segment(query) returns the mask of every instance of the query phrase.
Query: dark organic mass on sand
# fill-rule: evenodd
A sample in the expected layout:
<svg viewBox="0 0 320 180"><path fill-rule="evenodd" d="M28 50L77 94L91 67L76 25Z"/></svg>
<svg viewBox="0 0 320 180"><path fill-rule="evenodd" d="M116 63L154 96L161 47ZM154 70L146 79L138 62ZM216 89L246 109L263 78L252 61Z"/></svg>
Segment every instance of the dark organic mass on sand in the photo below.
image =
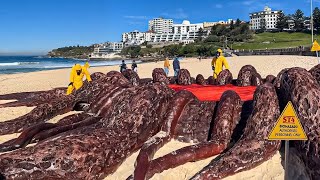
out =
<svg viewBox="0 0 320 180"><path fill-rule="evenodd" d="M133 174L127 178L137 180L150 179L153 175L189 162L193 162L221 154L190 179L220 179L255 167L269 159L280 149L281 141L268 141L267 137L288 100L292 102L305 131L308 137L308 141L296 141L293 145L298 151L309 175L310 179L320 179L319 139L320 124L320 65L316 66L309 71L302 68L291 68L282 70L277 77L270 75L263 79L252 65L243 66L235 80L229 70L222 71L216 80L211 77L205 78L200 74L193 78L187 69L182 69L176 77L167 77L163 69L153 69L152 78L141 78L133 71L127 70L122 73L114 71L106 73L92 73L92 83L85 82L82 88L67 97L65 94L66 88L58 88L47 91L29 92L0 95L0 100L16 99L17 101L0 105L0 108L23 106L36 106L31 112L18 118L0 123L0 135L15 133L22 133L19 137L0 144L0 174L2 178L9 179L101 179L113 173L130 155L139 150ZM200 101L194 94L185 90L175 91L169 87L170 83L187 86L192 84L222 86L230 84L243 87L252 86L257 86L252 99L244 102L234 90L228 90L223 93L218 101ZM193 142L197 144L182 148L158 158L154 159L154 153L172 139L184 142ZM56 116L74 110L82 112L62 118L59 122L54 124L47 121ZM26 146L36 142L34 146Z"/></svg>

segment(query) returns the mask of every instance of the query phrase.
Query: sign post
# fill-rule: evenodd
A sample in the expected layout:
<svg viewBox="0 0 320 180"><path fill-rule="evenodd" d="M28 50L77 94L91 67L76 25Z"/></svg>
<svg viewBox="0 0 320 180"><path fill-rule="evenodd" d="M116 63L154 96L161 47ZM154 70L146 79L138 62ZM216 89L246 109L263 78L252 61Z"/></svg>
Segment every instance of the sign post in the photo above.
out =
<svg viewBox="0 0 320 180"><path fill-rule="evenodd" d="M313 45L311 49L312 53L313 52L315 51L317 56L318 62L320 65L320 60L318 54L319 56L318 51L320 51L320 46L316 40L313 42Z"/></svg>
<svg viewBox="0 0 320 180"><path fill-rule="evenodd" d="M277 122L270 133L268 137L268 140L285 140L285 180L289 180L288 173L288 168L289 148L289 140L307 140L307 137L302 126L298 117L297 116L291 101L289 101L282 113L280 117L278 118Z"/></svg>

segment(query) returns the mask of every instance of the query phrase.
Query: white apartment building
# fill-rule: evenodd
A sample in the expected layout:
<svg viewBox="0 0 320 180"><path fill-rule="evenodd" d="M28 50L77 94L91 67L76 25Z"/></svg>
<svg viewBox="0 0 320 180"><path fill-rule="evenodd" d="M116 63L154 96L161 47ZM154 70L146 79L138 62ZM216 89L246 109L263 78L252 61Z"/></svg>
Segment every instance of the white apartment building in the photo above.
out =
<svg viewBox="0 0 320 180"><path fill-rule="evenodd" d="M183 24L173 24L173 33L176 34L188 34L188 32L195 32L199 31L200 28L204 29L203 28L203 23L191 24L190 21L186 20L185 20L181 23Z"/></svg>
<svg viewBox="0 0 320 180"><path fill-rule="evenodd" d="M226 25L231 24L232 20L234 24L235 22L236 24L236 21L232 19L229 19L226 21L221 20L217 22L205 22L203 23L203 27L206 28L212 27L219 24Z"/></svg>
<svg viewBox="0 0 320 180"><path fill-rule="evenodd" d="M188 42L193 41L198 38L198 32L191 32L191 31L185 34L177 33L160 34L156 34L152 35L150 43L151 42L184 42Z"/></svg>
<svg viewBox="0 0 320 180"><path fill-rule="evenodd" d="M250 14L250 29L255 30L261 29L261 24L265 24L265 28L268 30L269 29L276 29L277 20L279 15L282 11L272 11L267 5L262 12L255 12Z"/></svg>
<svg viewBox="0 0 320 180"><path fill-rule="evenodd" d="M152 31L156 33L171 33L172 31L173 20L171 19L155 18L149 21L149 31Z"/></svg>
<svg viewBox="0 0 320 180"><path fill-rule="evenodd" d="M186 20L184 20L182 24L173 24L172 31L172 33L161 33L153 34L151 37L151 41L149 41L153 43L166 42L181 42L187 44L191 42L192 42L199 37L199 33L198 32L200 28L203 28L203 23L191 24L190 21Z"/></svg>
<svg viewBox="0 0 320 180"><path fill-rule="evenodd" d="M122 52L121 51L123 48L123 43L121 42L105 42L107 43L95 44L94 46L94 50L93 54L101 54L99 55L103 54L116 53Z"/></svg>
<svg viewBox="0 0 320 180"><path fill-rule="evenodd" d="M126 44L127 45L139 45L145 42L146 41L151 41L151 37L153 33L149 32L140 32L136 30L134 31L122 34L122 42Z"/></svg>

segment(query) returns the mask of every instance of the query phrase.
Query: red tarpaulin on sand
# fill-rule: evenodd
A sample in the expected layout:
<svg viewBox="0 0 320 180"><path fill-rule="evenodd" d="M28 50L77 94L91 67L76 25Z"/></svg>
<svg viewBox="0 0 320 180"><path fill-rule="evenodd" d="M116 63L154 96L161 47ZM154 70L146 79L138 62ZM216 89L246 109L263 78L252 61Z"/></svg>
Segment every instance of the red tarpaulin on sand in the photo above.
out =
<svg viewBox="0 0 320 180"><path fill-rule="evenodd" d="M192 92L199 100L204 101L219 101L221 96L224 92L228 90L232 90L236 92L240 97L242 101L246 101L251 100L253 99L253 95L256 88L256 86L238 87L239 86L229 85L220 86L210 85L202 85L194 84L185 86L181 85L177 85L173 84L175 85L169 85L169 87L176 91L185 90Z"/></svg>

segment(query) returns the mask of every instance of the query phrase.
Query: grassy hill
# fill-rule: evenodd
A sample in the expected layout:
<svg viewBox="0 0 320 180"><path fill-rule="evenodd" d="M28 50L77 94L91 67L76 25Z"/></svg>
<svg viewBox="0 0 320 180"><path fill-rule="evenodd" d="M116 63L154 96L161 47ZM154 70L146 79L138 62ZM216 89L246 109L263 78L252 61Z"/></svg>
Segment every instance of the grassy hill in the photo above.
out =
<svg viewBox="0 0 320 180"><path fill-rule="evenodd" d="M248 42L240 43L234 43L232 46L233 49L252 49L250 50L257 49L264 49L269 48L267 49L282 48L294 47L303 46L311 46L311 34L301 33L289 33L285 32L275 33L271 33L265 32L267 33L256 34L252 37L254 38ZM320 39L320 35L316 36L315 34L314 39Z"/></svg>

